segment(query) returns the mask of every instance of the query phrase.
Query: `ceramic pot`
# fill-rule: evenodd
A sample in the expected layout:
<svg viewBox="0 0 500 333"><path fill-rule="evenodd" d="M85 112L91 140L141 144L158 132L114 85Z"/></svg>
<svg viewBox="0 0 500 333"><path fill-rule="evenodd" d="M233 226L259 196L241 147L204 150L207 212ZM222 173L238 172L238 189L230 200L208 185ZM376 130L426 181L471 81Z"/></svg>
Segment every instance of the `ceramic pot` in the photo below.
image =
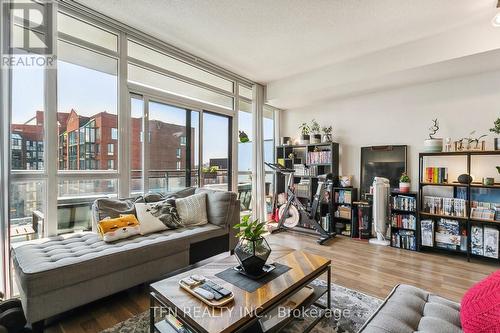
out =
<svg viewBox="0 0 500 333"><path fill-rule="evenodd" d="M400 182L399 185L399 192L402 193L408 193L410 191L411 183L407 182Z"/></svg>
<svg viewBox="0 0 500 333"><path fill-rule="evenodd" d="M436 138L432 139L428 139L424 141L424 152L430 153L437 152L441 152L443 148L443 139L441 138Z"/></svg>
<svg viewBox="0 0 500 333"><path fill-rule="evenodd" d="M310 143L314 144L321 143L321 134L313 134L311 138Z"/></svg>
<svg viewBox="0 0 500 333"><path fill-rule="evenodd" d="M309 144L310 142L310 135L301 135L300 138L299 143L302 144Z"/></svg>

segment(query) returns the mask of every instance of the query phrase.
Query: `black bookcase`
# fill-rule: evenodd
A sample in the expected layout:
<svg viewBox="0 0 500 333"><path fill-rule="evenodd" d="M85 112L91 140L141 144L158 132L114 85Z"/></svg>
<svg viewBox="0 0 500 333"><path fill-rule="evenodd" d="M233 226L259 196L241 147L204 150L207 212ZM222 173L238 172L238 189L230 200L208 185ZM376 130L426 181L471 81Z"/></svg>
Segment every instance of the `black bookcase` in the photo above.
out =
<svg viewBox="0 0 500 333"><path fill-rule="evenodd" d="M292 168L296 170L293 182L296 189L296 195L306 207L310 207L318 185L318 175L327 174L331 173L333 177L334 185L338 185L339 173L339 143L324 143L301 145L285 145L276 147L276 162L288 168ZM333 207L331 203L332 198L331 194L329 198L323 198L319 213L322 219L328 216L333 217ZM276 187L277 193L282 193L286 192L286 181L285 176L281 174L276 174ZM310 225L300 223L299 228L313 229ZM326 222L332 232L332 219ZM319 223L324 223L321 219Z"/></svg>
<svg viewBox="0 0 500 333"><path fill-rule="evenodd" d="M357 188L349 187L334 187L333 189L332 206L333 204L332 228L336 231L337 235L341 235L351 237L353 233L353 220L355 217L355 213L353 210L353 202L357 202Z"/></svg>
<svg viewBox="0 0 500 333"><path fill-rule="evenodd" d="M468 151L462 152L420 153L419 158L419 247L423 251L434 251L448 253L453 253L466 256L469 261L471 257L476 257L499 262L500 258L493 258L483 255L473 253L471 241L472 236L471 233L472 228L480 227L482 230L492 228L500 231L500 218L497 211L494 219L483 219L475 217L472 213L472 197L478 190L484 192L488 191L491 195L495 197L495 202L500 204L500 183L495 183L492 185L483 185L478 179L469 184L458 183L455 179L450 179L444 174L439 174L430 181L426 168L433 166L429 165L425 166L425 158L438 158L458 156L463 158L460 163L465 162L465 168L463 174L471 175L475 172L472 169L473 159L483 156L500 156L500 151ZM430 212L424 199L427 187L435 187L452 188L453 198L457 198L465 200L465 212L464 216L453 216L446 213L438 213ZM441 243L439 247L436 239L437 223L442 219L454 221L458 225L461 245L443 247ZM423 244L424 238L422 220L432 221L429 223L424 223L432 228L432 245L428 244ZM475 175L478 176L491 176L496 174L495 165L491 164L491 174L487 175ZM496 247L498 250L500 247L500 237L498 237Z"/></svg>
<svg viewBox="0 0 500 333"><path fill-rule="evenodd" d="M408 250L415 251L419 251L418 229L419 231L418 218L418 192L409 192L405 193L398 190L392 190L390 196L390 222L391 246Z"/></svg>

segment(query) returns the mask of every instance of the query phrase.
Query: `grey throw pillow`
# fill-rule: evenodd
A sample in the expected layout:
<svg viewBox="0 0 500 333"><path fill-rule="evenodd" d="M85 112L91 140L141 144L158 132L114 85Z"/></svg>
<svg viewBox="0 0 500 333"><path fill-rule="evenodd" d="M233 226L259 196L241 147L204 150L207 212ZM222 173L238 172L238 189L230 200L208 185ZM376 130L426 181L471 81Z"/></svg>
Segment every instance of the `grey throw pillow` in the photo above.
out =
<svg viewBox="0 0 500 333"><path fill-rule="evenodd" d="M183 224L183 225L188 226L203 225L208 223L206 199L207 197L206 193L199 193L183 198L176 199L175 202L176 207Z"/></svg>
<svg viewBox="0 0 500 333"><path fill-rule="evenodd" d="M164 225L170 229L174 229L182 227L182 221L178 213L176 208L174 199L166 199L168 200L161 201L154 204L150 207L149 212L154 216L158 218Z"/></svg>

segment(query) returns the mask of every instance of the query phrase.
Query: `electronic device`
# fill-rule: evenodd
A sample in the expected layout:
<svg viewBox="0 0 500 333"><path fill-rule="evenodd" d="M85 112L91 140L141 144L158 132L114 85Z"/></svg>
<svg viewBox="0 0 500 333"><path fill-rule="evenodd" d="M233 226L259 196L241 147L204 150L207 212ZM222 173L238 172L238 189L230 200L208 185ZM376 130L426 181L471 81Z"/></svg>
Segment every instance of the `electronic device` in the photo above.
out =
<svg viewBox="0 0 500 333"><path fill-rule="evenodd" d="M204 276L195 274L196 275L191 275L190 278L198 282L205 282L206 280L206 278Z"/></svg>
<svg viewBox="0 0 500 333"><path fill-rule="evenodd" d="M200 287L197 287L193 289L194 292L204 298L208 300L211 300L215 298L215 295L211 292L204 289Z"/></svg>
<svg viewBox="0 0 500 333"><path fill-rule="evenodd" d="M182 281L182 282L191 287L196 285L199 284L199 281L197 281L189 277L187 277L180 280Z"/></svg>

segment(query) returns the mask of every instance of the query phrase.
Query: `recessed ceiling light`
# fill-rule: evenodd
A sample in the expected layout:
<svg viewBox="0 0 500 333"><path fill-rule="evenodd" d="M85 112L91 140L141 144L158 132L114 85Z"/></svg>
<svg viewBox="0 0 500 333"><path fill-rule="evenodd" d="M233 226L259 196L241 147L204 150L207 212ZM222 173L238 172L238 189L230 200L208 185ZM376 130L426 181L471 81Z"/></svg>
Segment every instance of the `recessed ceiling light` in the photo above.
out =
<svg viewBox="0 0 500 333"><path fill-rule="evenodd" d="M500 27L500 0L498 0L497 7L497 13L492 20L492 25L495 27Z"/></svg>

